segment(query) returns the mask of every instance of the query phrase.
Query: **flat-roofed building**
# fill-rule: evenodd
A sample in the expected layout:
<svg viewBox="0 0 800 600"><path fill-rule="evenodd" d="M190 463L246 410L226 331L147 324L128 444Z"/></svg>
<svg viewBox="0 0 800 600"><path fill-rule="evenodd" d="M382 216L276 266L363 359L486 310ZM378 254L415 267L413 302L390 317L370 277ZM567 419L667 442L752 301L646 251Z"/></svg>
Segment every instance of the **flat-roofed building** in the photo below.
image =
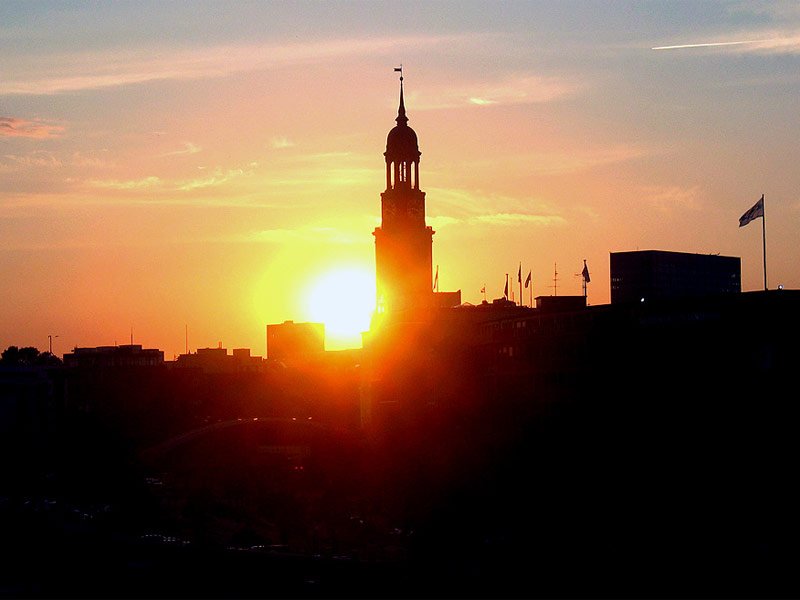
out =
<svg viewBox="0 0 800 600"><path fill-rule="evenodd" d="M647 300L704 296L725 293L739 293L741 289L741 258L708 254L698 254L653 250L610 253L611 303L642 302Z"/></svg>
<svg viewBox="0 0 800 600"><path fill-rule="evenodd" d="M267 356L269 360L284 361L301 360L311 358L324 352L325 346L325 340L324 323L296 323L290 320L280 324L267 324Z"/></svg>
<svg viewBox="0 0 800 600"><path fill-rule="evenodd" d="M64 354L63 360L66 367L136 367L157 366L164 363L164 351L156 349L144 349L139 343L126 345L76 348L70 353Z"/></svg>

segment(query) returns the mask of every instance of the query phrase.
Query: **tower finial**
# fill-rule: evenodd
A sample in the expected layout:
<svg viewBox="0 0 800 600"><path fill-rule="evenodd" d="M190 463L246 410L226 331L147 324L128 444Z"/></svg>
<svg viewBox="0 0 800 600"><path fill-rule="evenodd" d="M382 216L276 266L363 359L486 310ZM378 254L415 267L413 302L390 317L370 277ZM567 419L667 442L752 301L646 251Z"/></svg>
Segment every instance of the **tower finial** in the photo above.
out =
<svg viewBox="0 0 800 600"><path fill-rule="evenodd" d="M399 124L403 124L407 123L408 119L406 116L404 103L403 88L403 68L401 63L400 67L394 68L394 71L400 73L400 99L398 112L398 116L395 121Z"/></svg>

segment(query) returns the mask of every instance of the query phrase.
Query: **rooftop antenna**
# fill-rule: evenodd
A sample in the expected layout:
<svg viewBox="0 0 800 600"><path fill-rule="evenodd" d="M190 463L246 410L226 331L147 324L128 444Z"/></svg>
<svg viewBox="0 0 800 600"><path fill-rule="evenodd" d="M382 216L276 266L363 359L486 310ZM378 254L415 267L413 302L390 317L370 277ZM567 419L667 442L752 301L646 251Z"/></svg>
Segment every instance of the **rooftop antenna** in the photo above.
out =
<svg viewBox="0 0 800 600"><path fill-rule="evenodd" d="M554 274L553 281L554 283L552 287L554 288L554 296L557 296L557 286L558 276L557 267L557 263L554 262Z"/></svg>

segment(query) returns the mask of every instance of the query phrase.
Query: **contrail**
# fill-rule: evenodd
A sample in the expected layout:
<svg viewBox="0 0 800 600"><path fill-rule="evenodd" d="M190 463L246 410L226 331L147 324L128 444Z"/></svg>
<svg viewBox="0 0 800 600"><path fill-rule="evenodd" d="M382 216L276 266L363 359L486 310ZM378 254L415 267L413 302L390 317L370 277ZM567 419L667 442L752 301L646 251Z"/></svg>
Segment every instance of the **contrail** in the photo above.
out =
<svg viewBox="0 0 800 600"><path fill-rule="evenodd" d="M723 46L747 44L758 43L766 40L750 40L748 41L716 42L712 43L702 43L679 45L662 46L650 48L653 50L661 50L680 49L689 48L708 47Z"/></svg>

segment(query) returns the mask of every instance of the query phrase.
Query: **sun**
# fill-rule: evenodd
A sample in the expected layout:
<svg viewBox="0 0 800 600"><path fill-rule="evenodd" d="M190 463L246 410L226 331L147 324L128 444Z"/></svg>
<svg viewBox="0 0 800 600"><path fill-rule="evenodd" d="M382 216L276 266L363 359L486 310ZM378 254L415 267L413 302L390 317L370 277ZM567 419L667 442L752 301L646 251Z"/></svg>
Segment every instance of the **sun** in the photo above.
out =
<svg viewBox="0 0 800 600"><path fill-rule="evenodd" d="M341 267L329 271L323 274L310 285L306 298L307 311L312 321L325 323L326 350L335 350L361 347L361 334L369 329L372 315L375 309L376 290L374 273L364 268L356 267Z"/></svg>

